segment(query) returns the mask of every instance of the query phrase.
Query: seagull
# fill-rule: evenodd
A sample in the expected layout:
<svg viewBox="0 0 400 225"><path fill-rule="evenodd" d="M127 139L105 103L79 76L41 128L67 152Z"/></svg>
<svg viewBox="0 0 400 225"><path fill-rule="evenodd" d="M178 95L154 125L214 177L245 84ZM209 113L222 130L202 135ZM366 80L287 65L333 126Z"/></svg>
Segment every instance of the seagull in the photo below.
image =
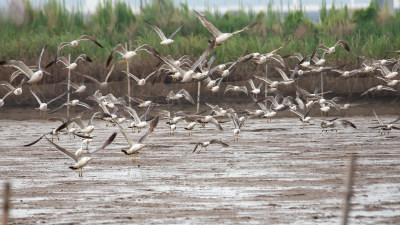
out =
<svg viewBox="0 0 400 225"><path fill-rule="evenodd" d="M65 106L67 106L74 107L78 105L84 107L93 111L94 111L94 108L83 102L82 102L78 99L74 99L70 101L63 104L57 108L49 112L49 114L52 114L61 109Z"/></svg>
<svg viewBox="0 0 400 225"><path fill-rule="evenodd" d="M146 108L150 106L150 105L155 106L161 106L158 104L154 103L150 100L141 100L143 99L133 97L126 95L127 97L138 104L139 105L135 105L139 108Z"/></svg>
<svg viewBox="0 0 400 225"><path fill-rule="evenodd" d="M147 125L146 118L148 113L151 111L152 107L153 106L149 105L146 110L144 114L139 118L139 117L136 111L130 107L125 107L124 110L128 112L133 119L133 121L130 125L130 129L131 127L133 129L132 131L134 132L134 128L136 128L138 129L138 133L140 133L142 128L145 128ZM143 120L141 119L144 118Z"/></svg>
<svg viewBox="0 0 400 225"><path fill-rule="evenodd" d="M347 120L338 120L338 118L333 118L335 119L327 120L323 120L321 123L321 128L323 128L322 132L325 131L327 132L327 129L330 128L331 130L332 131L339 126L345 127L350 126L355 129L357 129L356 125L355 125L351 122ZM336 131L338 130L336 129L335 129Z"/></svg>
<svg viewBox="0 0 400 225"><path fill-rule="evenodd" d="M104 81L105 82L100 82L100 81L96 79L91 76L78 73L80 75L96 83L100 88L101 89L106 88L108 85L108 80L113 71L115 66L115 62L114 62L111 67L109 72L108 72Z"/></svg>
<svg viewBox="0 0 400 225"><path fill-rule="evenodd" d="M251 92L253 96L255 96L256 99L257 97L257 95L260 94L261 90L262 89L260 89L263 83L261 83L257 88L255 85L252 79L251 79L248 81L252 89L250 92Z"/></svg>
<svg viewBox="0 0 400 225"><path fill-rule="evenodd" d="M219 124L218 120L217 120L211 115L208 115L204 116L197 120L197 122L201 123L202 127L205 128L206 123L211 123L215 125L218 129L222 131L223 129L221 125Z"/></svg>
<svg viewBox="0 0 400 225"><path fill-rule="evenodd" d="M133 74L126 71L121 71L126 74L130 77L134 79L138 84L138 86L144 86L147 80L148 79L152 76L157 72L157 70L151 73L145 78L140 79Z"/></svg>
<svg viewBox="0 0 400 225"><path fill-rule="evenodd" d="M382 65L377 68L377 71L378 69L381 73L381 76L386 79L391 79L395 78L398 74L398 72L397 72L399 64L396 63L392 68L391 72L386 66L382 66Z"/></svg>
<svg viewBox="0 0 400 225"><path fill-rule="evenodd" d="M209 45L209 46L203 53L196 62L192 64L192 65L188 70L184 70L173 61L167 58L168 57L163 57L159 55L156 57L158 57L167 64L175 69L182 79L180 82L189 82L192 80L194 73L195 75L195 70L206 58L212 51L214 47L215 43L215 41L212 41ZM201 80L203 79L198 79Z"/></svg>
<svg viewBox="0 0 400 225"><path fill-rule="evenodd" d="M76 163L71 166L69 166L70 169L79 171L79 177L83 177L83 167L87 165L92 159L92 156L97 152L105 148L110 144L112 143L115 138L118 132L114 132L103 145L90 153L90 156L81 158L74 154L68 151L64 148L56 144L52 141L46 137L47 141L51 144L56 147L56 149L60 151L75 161L75 162Z"/></svg>
<svg viewBox="0 0 400 225"><path fill-rule="evenodd" d="M202 15L195 10L193 11L200 20L204 27L205 27L214 35L215 39L215 47L219 46L230 38L234 35L247 30L251 28L258 23L256 22L251 24L245 27L240 30L236 31L232 33L223 33L220 31L212 24Z"/></svg>
<svg viewBox="0 0 400 225"><path fill-rule="evenodd" d="M378 92L383 90L395 92L397 93L397 90L393 88L386 86L381 85L377 85L377 86L370 88L366 91L361 94L361 96L363 96L369 93L370 92Z"/></svg>
<svg viewBox="0 0 400 225"><path fill-rule="evenodd" d="M248 92L246 86L240 86L228 85L225 90L224 93L224 94L228 91L233 91L237 93L242 92L246 94L247 96L248 94Z"/></svg>
<svg viewBox="0 0 400 225"><path fill-rule="evenodd" d="M77 62L80 60L90 62L92 62L92 59L90 58L85 54L80 54L72 63L68 61L68 59L64 57L61 57L57 58L57 61L52 61L44 68L46 69L50 67L55 64L55 63L60 62L65 65L64 69L67 69L71 71L75 70L77 66Z"/></svg>
<svg viewBox="0 0 400 225"><path fill-rule="evenodd" d="M87 134L88 137L90 137L90 133L92 133L95 128L94 129L93 121L94 117L95 117L101 112L94 112L92 116L90 120L89 120L87 125L84 124L81 118L81 116L75 117L76 118L72 119L72 122L76 123L80 128L79 134L80 133L82 133L83 135Z"/></svg>
<svg viewBox="0 0 400 225"><path fill-rule="evenodd" d="M291 40L287 40L283 45L276 49L275 49L268 53L263 54L257 53L252 53L256 55L251 59L254 60L256 64L261 65L267 62L268 59L272 59L278 62L283 67L285 67L285 64L281 56L276 54L276 52L284 47L289 44Z"/></svg>
<svg viewBox="0 0 400 225"><path fill-rule="evenodd" d="M189 131L189 135L192 135L193 131L194 128L197 123L196 121L191 121L193 122L188 123L187 127L184 128L184 129Z"/></svg>
<svg viewBox="0 0 400 225"><path fill-rule="evenodd" d="M123 59L128 60L137 54L138 51L142 51L142 50L146 51L151 54L155 56L160 57L159 53L152 47L146 44L142 45L134 50L135 51L129 51L124 48L121 44L118 44L112 51L109 56L106 63L106 67L108 67L108 66L111 62L115 53L118 53L123 56L122 57Z"/></svg>
<svg viewBox="0 0 400 225"><path fill-rule="evenodd" d="M17 73L13 73L14 76L11 77L11 82L17 75L22 74L26 75L29 80L26 82L29 84L34 84L41 80L43 76L43 72L44 74L46 72L41 69L41 60L43 55L47 48L47 46L45 46L42 50L40 55L38 59L37 67L35 72L25 65L25 63L21 61L12 60L4 61L0 61L0 65L9 66L13 67L21 71Z"/></svg>
<svg viewBox="0 0 400 225"><path fill-rule="evenodd" d="M50 100L46 103L47 102L42 102L35 92L30 88L29 88L32 94L35 98L39 104L39 107L37 108L40 112L40 116L41 116L43 112L43 117L44 115L44 111L45 113L48 109L48 105L55 101L59 99L68 93L68 91Z"/></svg>
<svg viewBox="0 0 400 225"><path fill-rule="evenodd" d="M146 140L146 139L154 130L157 125L159 120L159 116L156 116L151 122L148 130L145 135L142 136L136 144L130 137L126 131L118 124L117 124L121 133L123 134L130 147L129 149L122 149L121 151L127 155L133 155L132 161L135 162L136 160L135 156L139 151L140 150L147 146L148 145L141 143Z"/></svg>
<svg viewBox="0 0 400 225"><path fill-rule="evenodd" d="M379 125L378 126L370 127L368 128L379 129L379 133L382 135L386 133L386 131L388 135L390 131L391 130L393 129L400 130L400 127L394 126L393 124L400 120L400 117L386 124L383 123L381 119L376 113L373 109L373 112L375 116L378 121Z"/></svg>
<svg viewBox="0 0 400 225"><path fill-rule="evenodd" d="M51 131L46 133L42 135L34 141L28 144L22 145L25 147L31 146L37 143L38 142L44 137L49 134L53 136L57 136L58 137L60 131L66 128L67 128L67 126L73 121L67 121L63 123L59 126Z"/></svg>
<svg viewBox="0 0 400 225"><path fill-rule="evenodd" d="M214 139L210 140L212 141L201 142L197 142L193 151L193 153L196 152L196 151L199 145L201 148L205 148L206 151L207 149L207 147L211 144L219 144L224 147L228 147L229 145L221 141ZM200 148L198 152L197 150L197 153L200 153L201 149Z"/></svg>
<svg viewBox="0 0 400 225"><path fill-rule="evenodd" d="M10 91L16 95L17 95L17 96L22 94L22 87L25 83L26 81L25 77L20 83L19 85L15 87L11 85L11 84L6 81L0 81L0 85L4 86L10 90L8 91Z"/></svg>
<svg viewBox="0 0 400 225"><path fill-rule="evenodd" d="M241 131L240 130L244 123L247 118L247 117L241 121L239 121L239 119L236 113L232 113L234 114L229 114L229 116L231 119L234 125L235 129L233 130L234 136L234 140L238 140L238 135L239 135Z"/></svg>
<svg viewBox="0 0 400 225"><path fill-rule="evenodd" d="M172 100L172 104L173 102L173 100L177 100L183 97L190 102L190 103L195 104L194 100L193 99L189 93L184 89L181 89L181 90L176 93L175 94L172 90L166 97L167 101Z"/></svg>
<svg viewBox="0 0 400 225"><path fill-rule="evenodd" d="M326 47L328 46L322 45L322 44L317 47L317 49L323 49L324 51L324 55L325 53L327 54L331 54L335 53L335 48L339 45L343 46L344 47L346 51L350 52L350 49L346 41L343 40L339 40L335 45L331 47Z"/></svg>
<svg viewBox="0 0 400 225"><path fill-rule="evenodd" d="M76 93L80 95L82 93L86 91L86 86L83 82L81 85L76 84L72 82L70 82L69 85L76 90L71 93ZM64 84L68 84L66 81Z"/></svg>
<svg viewBox="0 0 400 225"><path fill-rule="evenodd" d="M312 117L308 116L312 108L311 106L304 115L301 113L295 110L290 109L290 111L291 111L299 116L299 118L302 123L303 129L305 125L305 124L310 122L311 118Z"/></svg>
<svg viewBox="0 0 400 225"><path fill-rule="evenodd" d="M183 24L174 32L167 38L166 37L164 33L163 33L161 29L156 26L145 20L144 20L151 28L155 30L161 39L162 40L160 44L162 46L171 44L175 41L172 39L175 34L180 31L180 29L184 26Z"/></svg>
<svg viewBox="0 0 400 225"><path fill-rule="evenodd" d="M74 48L78 47L79 41L86 40L90 41L100 47L103 48L103 46L94 39L87 35L83 35L77 39L70 42L62 42L58 47L55 61L57 61L57 59L59 55L60 51L63 47L70 46Z"/></svg>

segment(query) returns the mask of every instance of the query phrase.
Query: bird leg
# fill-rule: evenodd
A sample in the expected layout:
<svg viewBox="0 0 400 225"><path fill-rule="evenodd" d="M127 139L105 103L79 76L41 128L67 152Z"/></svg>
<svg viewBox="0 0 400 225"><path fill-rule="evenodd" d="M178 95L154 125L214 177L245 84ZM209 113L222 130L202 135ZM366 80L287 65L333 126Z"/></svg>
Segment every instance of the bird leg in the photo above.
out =
<svg viewBox="0 0 400 225"><path fill-rule="evenodd" d="M136 163L136 158L134 153L133 155L132 162L135 163Z"/></svg>

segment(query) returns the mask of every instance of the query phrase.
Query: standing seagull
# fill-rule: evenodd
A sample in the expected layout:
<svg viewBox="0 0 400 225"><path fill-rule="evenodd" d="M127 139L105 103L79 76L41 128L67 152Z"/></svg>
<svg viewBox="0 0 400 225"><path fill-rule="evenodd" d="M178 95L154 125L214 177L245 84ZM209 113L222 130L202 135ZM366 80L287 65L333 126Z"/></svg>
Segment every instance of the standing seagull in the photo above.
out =
<svg viewBox="0 0 400 225"><path fill-rule="evenodd" d="M211 144L219 144L224 147L228 147L229 145L221 141L214 139L210 140L212 141L200 142L196 143L196 145L193 151L193 153L195 152L198 147L199 146L204 148L207 149L207 147ZM201 149L200 150L196 153L200 153Z"/></svg>
<svg viewBox="0 0 400 225"><path fill-rule="evenodd" d="M68 151L64 148L56 144L52 141L46 137L47 141L54 146L60 151L75 161L75 164L71 165L73 166L68 167L73 170L79 170L79 177L82 177L83 175L83 167L87 165L92 159L92 156L97 152L103 149L113 142L117 134L117 132L114 132L103 145L92 152L91 152L89 157L84 157L80 158L76 155Z"/></svg>
<svg viewBox="0 0 400 225"><path fill-rule="evenodd" d="M118 126L120 131L124 136L130 147L129 149L122 149L121 151L127 155L133 155L132 161L135 162L136 160L135 155L143 148L147 146L146 144L142 144L142 143L154 130L157 125L159 120L159 115L152 120L152 121L148 130L145 135L142 136L136 144L130 137L126 131L117 123Z"/></svg>
<svg viewBox="0 0 400 225"><path fill-rule="evenodd" d="M234 140L238 140L238 135L239 135L241 131L240 130L244 123L247 118L243 119L244 120L239 121L239 119L236 113L232 113L234 114L229 114L229 116L231 119L234 125L235 129L233 130L234 136Z"/></svg>
<svg viewBox="0 0 400 225"><path fill-rule="evenodd" d="M93 42L93 43L102 48L104 47L99 43L93 38L92 38L87 35L84 35L79 38L70 42L62 42L58 47L56 56L55 60L57 63L57 59L59 55L61 49L66 46L70 46L74 48L78 47L79 41L86 40Z"/></svg>
<svg viewBox="0 0 400 225"><path fill-rule="evenodd" d="M215 47L219 46L220 45L226 41L234 35L247 30L251 28L258 23L256 22L251 24L245 27L240 30L236 31L232 33L223 33L220 31L212 24L202 15L195 10L193 11L200 20L204 27L205 27L214 35L216 43L215 42Z"/></svg>
<svg viewBox="0 0 400 225"><path fill-rule="evenodd" d="M163 33L161 29L156 26L145 20L144 20L151 28L155 30L161 39L162 40L160 44L161 45L168 45L173 43L175 41L171 39L174 37L173 36L183 27L183 24L174 32L167 38L166 37L164 33Z"/></svg>

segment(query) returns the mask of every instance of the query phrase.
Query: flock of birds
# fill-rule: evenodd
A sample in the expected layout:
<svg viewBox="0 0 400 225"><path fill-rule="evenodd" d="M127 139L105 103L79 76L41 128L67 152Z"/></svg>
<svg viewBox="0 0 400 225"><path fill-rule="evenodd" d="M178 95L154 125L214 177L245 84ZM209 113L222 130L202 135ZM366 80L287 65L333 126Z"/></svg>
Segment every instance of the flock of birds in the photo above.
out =
<svg viewBox="0 0 400 225"><path fill-rule="evenodd" d="M346 79L355 77L359 74L373 75L384 83L368 89L362 95L384 91L397 93L396 86L400 80L396 80L400 59L374 59L363 57L363 62L360 68L349 71L342 70L343 66L325 66L325 56L335 53L336 47L342 47L350 53L350 48L346 42L342 40L330 47L320 44L311 54L304 56L299 53L282 56L277 53L291 41L288 41L278 48L268 53L245 53L233 61L213 66L216 55L216 48L238 33L251 29L256 23L251 24L233 33L222 33L201 14L193 11L203 25L211 32L213 36L203 54L193 63L188 55L176 60L169 56L164 57L153 47L145 44L131 51L118 44L112 51L106 63L106 67L111 66L103 82L91 76L75 72L80 61L87 62L93 61L86 55L82 53L72 61L61 55L61 49L68 47L76 48L81 41L89 41L101 48L104 47L93 38L86 35L70 42L62 42L59 46L54 60L50 62L43 68L40 63L47 47L42 50L36 66L27 66L24 62L15 60L0 61L0 66L16 68L11 75L10 82L1 81L0 85L9 90L0 100L0 107L4 106L7 95L21 95L23 89L28 88L38 103L38 109L43 117L45 112L51 114L65 107L84 107L83 111L73 118L51 117L50 121L60 121L61 125L55 129L47 132L31 143L24 146L32 146L44 138L54 147L76 162L69 168L79 170L79 176L82 176L82 168L89 163L95 153L107 147L115 139L117 132L113 132L103 145L89 152L89 144L93 138L91 134L95 128L93 122L94 118L104 120L107 126L111 123L119 128L120 133L125 137L129 147L121 150L124 154L133 156L132 161L136 160L135 155L142 149L146 147L145 140L156 128L160 119L166 119L172 136L180 121L186 121L186 128L191 136L194 128L200 124L203 128L208 122L223 131L222 123L232 121L234 128L234 140L238 140L241 129L248 118L265 118L270 121L277 113L288 110L298 115L303 127L311 121L310 112L318 106L321 112L325 115L333 108L343 113L349 108L350 104L339 104L340 98L324 99L329 92L321 92L318 87L311 93L297 85L296 81L307 75L330 71L340 74L340 77ZM125 71L121 71L137 82L138 88L150 85L149 79L153 77L153 81L162 76L170 76L175 82L184 83L197 82L205 86L212 93L220 92L223 80L228 79L240 63L252 62L257 66L272 64L274 68L281 76L283 80L272 80L262 76L253 75L248 81L249 86L226 85L224 94L247 94L258 108L242 110L221 107L202 100L210 109L203 112L192 113L185 111L174 112L160 109L161 104L126 95L117 98L111 93L104 95L100 92L108 87L108 81L114 70L118 55L125 61L131 60L140 51L144 51L159 59L162 63L150 74L142 78ZM80 98L71 100L50 110L49 105L68 94L73 94L77 96L86 91L86 85L80 84L68 83L68 91L46 102L36 94L38 88L36 84L41 81L44 75L51 75L46 69L59 64L65 69L97 84L98 89L83 102ZM81 138L81 147L73 153L55 143L53 138L64 132ZM337 130L339 126L357 128L355 124L345 119L334 118L321 121L322 131ZM184 99L193 104L196 102L187 90L182 89L176 92L172 89L166 97L169 107L176 101ZM179 31L183 25L167 38L161 29L147 21L145 21L161 38L160 46L174 44L173 38ZM400 117L385 124L373 110L380 125L370 127L377 129L383 134L400 127L393 125ZM218 144L224 147L229 145L221 140L214 139L195 143L194 153L213 144ZM280 90L283 86L295 88L296 96L283 97ZM149 126L146 133L137 141L133 140L128 129L139 132ZM284 61L291 57L298 61L293 69ZM84 114L92 115L86 124L81 118ZM131 108L126 102L127 97L136 104ZM261 97L263 84L268 95ZM21 79L16 79L19 75L23 75ZM222 121L226 116L230 120ZM139 116L138 111L144 112Z"/></svg>

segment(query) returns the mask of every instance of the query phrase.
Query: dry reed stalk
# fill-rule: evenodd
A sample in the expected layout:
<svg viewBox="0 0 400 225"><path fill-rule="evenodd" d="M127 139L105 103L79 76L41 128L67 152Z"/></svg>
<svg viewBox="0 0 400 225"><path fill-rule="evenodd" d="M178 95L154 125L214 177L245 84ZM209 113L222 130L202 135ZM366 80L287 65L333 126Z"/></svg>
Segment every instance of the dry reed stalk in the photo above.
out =
<svg viewBox="0 0 400 225"><path fill-rule="evenodd" d="M350 160L347 175L346 190L345 201L343 207L342 225L347 225L348 221L348 217L350 210L350 201L353 193L352 188L354 182L353 178L355 170L356 164L355 165L356 158L355 154L351 154L350 157L349 162Z"/></svg>

